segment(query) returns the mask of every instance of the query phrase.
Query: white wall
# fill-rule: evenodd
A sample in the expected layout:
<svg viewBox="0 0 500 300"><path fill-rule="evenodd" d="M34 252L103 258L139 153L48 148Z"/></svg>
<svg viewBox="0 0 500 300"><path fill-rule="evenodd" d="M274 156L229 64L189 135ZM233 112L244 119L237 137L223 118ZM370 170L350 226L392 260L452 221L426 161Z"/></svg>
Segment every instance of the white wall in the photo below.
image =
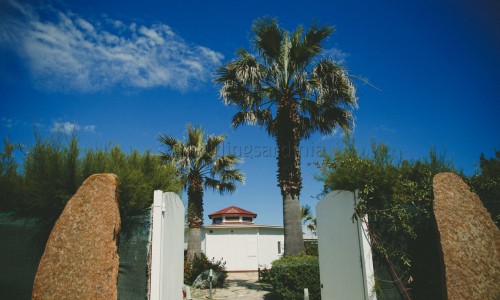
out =
<svg viewBox="0 0 500 300"><path fill-rule="evenodd" d="M321 291L322 299L369 300L376 300L376 294L374 290L374 276L371 249L367 238L367 234L360 221L352 220L356 201L353 193L345 191L335 191L326 195L316 206L318 243L319 252L320 276L322 287Z"/></svg>
<svg viewBox="0 0 500 300"><path fill-rule="evenodd" d="M279 259L283 256L284 246L284 234L283 229L265 228L259 228L259 238L258 242L259 246L259 265L270 269L272 261ZM278 253L278 242L280 242L281 250L281 254Z"/></svg>
<svg viewBox="0 0 500 300"><path fill-rule="evenodd" d="M260 265L265 265L269 267L273 261L281 257L282 254L278 254L278 241L280 241L283 249L283 229L277 228L256 227L250 228L232 227L234 228L212 228L205 228L205 252L208 258L223 259L226 263L226 267L228 271L256 271Z"/></svg>

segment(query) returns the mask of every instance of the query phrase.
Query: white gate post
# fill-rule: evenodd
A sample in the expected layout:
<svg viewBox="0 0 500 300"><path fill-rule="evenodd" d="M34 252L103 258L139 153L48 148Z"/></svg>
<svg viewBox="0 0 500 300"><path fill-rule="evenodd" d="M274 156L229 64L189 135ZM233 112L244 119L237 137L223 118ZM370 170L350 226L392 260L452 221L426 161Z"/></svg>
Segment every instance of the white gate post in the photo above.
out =
<svg viewBox="0 0 500 300"><path fill-rule="evenodd" d="M321 289L322 299L371 300L376 300L376 293L374 289L375 279L370 245L367 231L361 219L353 220L352 217L355 211L356 199L354 193L346 191L335 191L326 195L316 206L318 243Z"/></svg>
<svg viewBox="0 0 500 300"><path fill-rule="evenodd" d="M154 191L154 200L152 208L151 247L150 295L149 293L149 299L154 300L182 300L184 257L184 215L185 211L184 206L177 194L169 192L164 193L160 190Z"/></svg>
<svg viewBox="0 0 500 300"><path fill-rule="evenodd" d="M177 299L182 300L183 279L184 265L184 206L178 195L172 192L167 192L163 194L163 199L165 207L164 216L164 223L162 243L162 299L172 300Z"/></svg>

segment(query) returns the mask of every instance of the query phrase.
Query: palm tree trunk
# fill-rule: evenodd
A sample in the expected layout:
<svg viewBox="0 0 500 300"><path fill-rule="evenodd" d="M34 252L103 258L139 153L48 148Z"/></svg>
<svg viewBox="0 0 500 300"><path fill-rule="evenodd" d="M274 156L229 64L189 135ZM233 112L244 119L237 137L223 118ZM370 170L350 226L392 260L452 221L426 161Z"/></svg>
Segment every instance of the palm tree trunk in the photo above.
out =
<svg viewBox="0 0 500 300"><path fill-rule="evenodd" d="M187 249L187 260L192 261L192 259L196 256L200 257L201 253L201 228L189 228L188 248Z"/></svg>
<svg viewBox="0 0 500 300"><path fill-rule="evenodd" d="M278 149L278 180L283 200L284 245L284 255L288 255L297 256L305 252L302 232L301 219L301 211L299 199L300 192L302 185L300 165L300 154L299 150L300 136L297 126L298 116L297 108L293 101L283 101L278 105L277 120L277 128L276 138Z"/></svg>
<svg viewBox="0 0 500 300"><path fill-rule="evenodd" d="M188 222L189 234L187 254L187 258L190 262L194 256L201 256L201 229L203 225L203 191L202 182L201 178L194 177L189 179L188 198Z"/></svg>
<svg viewBox="0 0 500 300"><path fill-rule="evenodd" d="M299 196L297 195L288 194L283 196L283 208L284 230L284 255L288 255L297 256L305 252L300 215L300 211Z"/></svg>

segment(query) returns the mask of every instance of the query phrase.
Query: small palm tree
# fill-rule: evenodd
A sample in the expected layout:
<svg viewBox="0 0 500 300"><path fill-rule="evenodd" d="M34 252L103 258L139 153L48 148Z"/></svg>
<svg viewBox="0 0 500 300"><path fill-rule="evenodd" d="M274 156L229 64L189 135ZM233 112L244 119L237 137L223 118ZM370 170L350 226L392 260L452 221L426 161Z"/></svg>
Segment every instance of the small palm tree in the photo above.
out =
<svg viewBox="0 0 500 300"><path fill-rule="evenodd" d="M302 225L305 225L308 230L316 236L317 220L313 215L312 210L310 206L306 204L306 205L301 206L301 215Z"/></svg>
<svg viewBox="0 0 500 300"><path fill-rule="evenodd" d="M315 217L313 218L312 218L310 223L307 226L307 227L313 234L314 235L318 234L317 233L317 218Z"/></svg>
<svg viewBox="0 0 500 300"><path fill-rule="evenodd" d="M281 190L283 202L283 212L285 239L285 254L298 255L304 251L302 233L299 197L302 186L299 145L302 140L310 137L312 133L332 134L339 126L346 131L350 129L353 123L351 109L356 106L355 89L346 70L330 58L322 56L323 42L333 31L333 27L313 25L306 32L301 25L292 33L279 27L276 19L266 17L255 21L252 28L254 34L253 45L256 53L252 54L243 49L237 50L237 58L219 67L215 80L220 86L220 94L225 104L235 106L238 110L232 120L232 126L237 127L243 124L257 125L266 128L268 134L275 138L278 150L277 162L278 184Z"/></svg>
<svg viewBox="0 0 500 300"><path fill-rule="evenodd" d="M301 206L301 216L302 224L305 225L313 219L312 211L310 206L306 204Z"/></svg>
<svg viewBox="0 0 500 300"><path fill-rule="evenodd" d="M244 182L244 176L236 167L241 160L233 154L219 155L217 151L220 144L224 141L224 137L220 135L216 136L212 135L207 137L204 131L199 127L194 128L188 125L187 128L187 136L183 141L179 140L170 135L160 135L159 140L167 147L167 151L160 154L162 161L175 166L187 192L188 196L188 207L187 220L189 231L188 249L187 253L189 261L196 255L201 255L201 230L203 223L203 198L204 190L208 188L218 192L222 194L234 192L236 188L235 182Z"/></svg>

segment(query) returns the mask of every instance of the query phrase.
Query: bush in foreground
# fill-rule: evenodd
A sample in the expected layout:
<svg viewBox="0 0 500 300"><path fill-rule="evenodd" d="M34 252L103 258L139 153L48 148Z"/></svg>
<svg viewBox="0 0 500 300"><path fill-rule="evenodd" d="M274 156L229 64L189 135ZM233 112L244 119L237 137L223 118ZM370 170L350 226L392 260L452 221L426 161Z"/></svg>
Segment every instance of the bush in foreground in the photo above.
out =
<svg viewBox="0 0 500 300"><path fill-rule="evenodd" d="M226 264L223 260L216 261L215 259L209 260L202 252L200 256L195 255L191 261L185 260L184 265L184 283L191 286L198 276L205 271L212 269L213 271L217 273L217 280L213 282L213 287L222 287L227 277L227 273L225 265Z"/></svg>
<svg viewBox="0 0 500 300"><path fill-rule="evenodd" d="M321 299L320 283L319 264L318 257L312 256L305 255L297 257L284 257L273 262L270 274L270 280L273 286L274 291L284 299L291 300L299 300L303 299L304 288L308 288L310 299L315 300Z"/></svg>

